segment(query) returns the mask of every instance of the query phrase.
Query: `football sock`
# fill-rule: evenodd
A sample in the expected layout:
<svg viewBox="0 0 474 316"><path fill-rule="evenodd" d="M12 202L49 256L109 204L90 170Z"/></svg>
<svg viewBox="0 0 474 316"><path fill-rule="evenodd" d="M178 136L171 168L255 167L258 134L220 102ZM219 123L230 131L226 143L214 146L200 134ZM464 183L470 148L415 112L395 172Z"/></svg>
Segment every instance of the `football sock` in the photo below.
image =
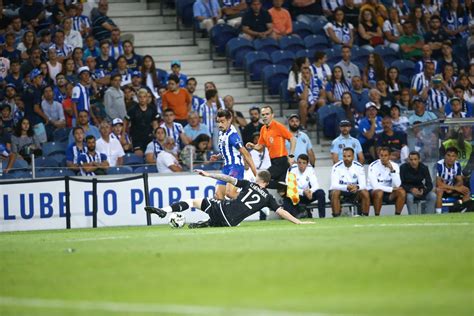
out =
<svg viewBox="0 0 474 316"><path fill-rule="evenodd" d="M171 205L172 212L181 212L186 210L189 209L189 204L185 201L181 201L176 203L175 203Z"/></svg>
<svg viewBox="0 0 474 316"><path fill-rule="evenodd" d="M441 214L442 212L442 208L436 208L436 212L437 214Z"/></svg>

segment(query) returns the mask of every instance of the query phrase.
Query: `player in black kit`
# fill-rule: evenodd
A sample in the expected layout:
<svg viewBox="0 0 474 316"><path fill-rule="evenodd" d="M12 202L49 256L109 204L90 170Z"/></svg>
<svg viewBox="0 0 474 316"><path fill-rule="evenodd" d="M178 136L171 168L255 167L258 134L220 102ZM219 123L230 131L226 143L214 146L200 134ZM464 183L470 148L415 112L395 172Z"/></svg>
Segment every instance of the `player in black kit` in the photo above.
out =
<svg viewBox="0 0 474 316"><path fill-rule="evenodd" d="M296 224L311 224L314 222L303 222L294 217L280 206L279 206L274 198L265 188L269 184L271 177L270 173L265 170L258 172L255 184L245 180L237 180L236 178L222 174L211 174L202 170L194 170L198 173L203 176L230 183L242 189L238 196L235 200L217 200L208 198L200 199L193 199L180 201L162 209L149 206L145 207L145 211L149 213L155 214L162 218L171 212L181 212L193 207L197 208L208 214L210 218L208 221L189 224L189 228L214 227L236 226L247 217L259 211L264 207L268 207L284 219Z"/></svg>

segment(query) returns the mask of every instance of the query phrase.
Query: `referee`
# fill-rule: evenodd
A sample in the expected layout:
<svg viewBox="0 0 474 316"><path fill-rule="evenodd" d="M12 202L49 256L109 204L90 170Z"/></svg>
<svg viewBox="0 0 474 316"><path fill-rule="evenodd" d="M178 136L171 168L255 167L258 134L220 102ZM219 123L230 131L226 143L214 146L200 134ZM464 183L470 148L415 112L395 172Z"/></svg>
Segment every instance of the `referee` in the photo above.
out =
<svg viewBox="0 0 474 316"><path fill-rule="evenodd" d="M264 125L261 129L258 144L254 144L249 142L245 145L249 149L254 149L261 153L265 146L268 150L271 161L271 165L268 171L270 172L272 181L269 186L269 188L274 189L276 188L276 183L281 181L285 182L287 171L294 162L294 153L296 145L296 139L290 131L282 124L274 120L274 113L271 106L264 106L261 110L261 115ZM289 155L285 145L286 140L290 140L290 153Z"/></svg>

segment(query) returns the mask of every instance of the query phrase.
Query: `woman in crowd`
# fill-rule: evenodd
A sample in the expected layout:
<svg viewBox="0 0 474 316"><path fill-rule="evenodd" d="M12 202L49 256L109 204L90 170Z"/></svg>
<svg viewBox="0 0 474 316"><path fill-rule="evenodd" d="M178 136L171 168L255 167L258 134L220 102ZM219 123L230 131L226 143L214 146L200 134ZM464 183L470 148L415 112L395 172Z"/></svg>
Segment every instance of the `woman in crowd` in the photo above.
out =
<svg viewBox="0 0 474 316"><path fill-rule="evenodd" d="M71 58L65 58L62 65L62 73L65 77L67 81L75 84L76 83L79 81L76 73L75 68L74 60Z"/></svg>
<svg viewBox="0 0 474 316"><path fill-rule="evenodd" d="M76 47L73 51L72 56L73 61L74 61L76 71L78 68L85 66L84 59L83 60L84 53L82 48L80 47Z"/></svg>
<svg viewBox="0 0 474 316"><path fill-rule="evenodd" d="M404 34L403 30L398 13L396 8L389 8L389 19L386 20L383 25L383 32L385 36L386 40L385 41L385 45L393 49L398 52L400 48L398 42L400 36Z"/></svg>
<svg viewBox="0 0 474 316"><path fill-rule="evenodd" d="M384 41L382 35L382 31L375 18L372 10L369 9L365 9L360 12L358 29L359 37L359 46L373 52L375 46L383 45Z"/></svg>
<svg viewBox="0 0 474 316"><path fill-rule="evenodd" d="M18 44L17 49L21 52L21 56L22 60L26 60L30 58L28 53L32 48L37 46L37 40L35 32L28 30L23 34L22 41Z"/></svg>
<svg viewBox="0 0 474 316"><path fill-rule="evenodd" d="M326 93L329 103L335 103L340 104L343 92L350 92L350 87L349 83L345 80L344 74L340 66L335 66L333 70L333 75L331 79L326 86Z"/></svg>
<svg viewBox="0 0 474 316"><path fill-rule="evenodd" d="M29 163L31 162L31 154L35 154L35 156L41 156L41 145L39 139L35 136L33 128L30 122L27 118L23 118L17 125L11 139L12 152L16 154L25 160Z"/></svg>
<svg viewBox="0 0 474 316"><path fill-rule="evenodd" d="M379 54L372 53L368 55L368 59L365 68L364 66L362 77L365 87L369 88L373 88L378 80L382 80L385 79L386 73L385 67L382 59Z"/></svg>
<svg viewBox="0 0 474 316"><path fill-rule="evenodd" d="M48 50L48 54L47 52L48 58L47 64L48 68L50 77L53 81L55 85L56 83L56 75L62 72L62 64L58 61L57 57L57 53L54 47L49 49Z"/></svg>
<svg viewBox="0 0 474 316"><path fill-rule="evenodd" d="M126 56L120 55L122 56L119 56L116 62L117 67L116 72L117 73L121 75L121 85L123 88L123 86L131 84L132 80L131 75L131 71L128 67L127 61L125 57Z"/></svg>
<svg viewBox="0 0 474 316"><path fill-rule="evenodd" d="M392 93L397 91L400 92L402 88L402 84L399 80L399 71L397 67L389 67L387 71L387 77L386 81L388 86L388 90L391 94Z"/></svg>
<svg viewBox="0 0 474 316"><path fill-rule="evenodd" d="M422 11L422 9L420 6L416 6L409 16L409 19L414 27L414 33L420 35L422 38L429 30L429 28L428 21Z"/></svg>
<svg viewBox="0 0 474 316"><path fill-rule="evenodd" d="M326 24L324 28L328 37L331 41L333 45L345 45L351 47L353 46L354 38L354 33L353 29L354 29L353 25L349 23L345 20L344 12L341 6L335 9L334 14L334 21Z"/></svg>
<svg viewBox="0 0 474 316"><path fill-rule="evenodd" d="M158 97L158 88L161 84L155 65L154 59L150 55L146 55L143 59L143 64L141 69L142 77L142 83L147 86L154 95L156 97Z"/></svg>
<svg viewBox="0 0 474 316"><path fill-rule="evenodd" d="M133 71L133 70L137 70L141 67L143 58L139 55L135 53L133 43L128 40L123 41L124 55L126 59L128 68Z"/></svg>
<svg viewBox="0 0 474 316"><path fill-rule="evenodd" d="M310 67L310 62L308 58L306 57L300 57L296 58L290 70L288 80L288 84L287 88L290 93L294 93L297 85L301 82L301 69L304 67Z"/></svg>

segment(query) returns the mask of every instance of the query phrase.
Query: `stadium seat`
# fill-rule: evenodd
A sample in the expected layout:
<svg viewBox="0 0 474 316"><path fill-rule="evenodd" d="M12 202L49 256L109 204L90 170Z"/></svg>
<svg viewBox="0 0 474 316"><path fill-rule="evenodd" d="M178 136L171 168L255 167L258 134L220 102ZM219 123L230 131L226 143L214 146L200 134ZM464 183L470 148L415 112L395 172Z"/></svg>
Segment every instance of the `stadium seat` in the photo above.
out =
<svg viewBox="0 0 474 316"><path fill-rule="evenodd" d="M411 85L411 81L407 76L403 75L399 75L399 80L403 87L410 87Z"/></svg>
<svg viewBox="0 0 474 316"><path fill-rule="evenodd" d="M152 165L148 165L150 166L142 166L138 167L133 170L134 173L156 173L158 172L156 166Z"/></svg>
<svg viewBox="0 0 474 316"><path fill-rule="evenodd" d="M226 54L228 66L229 68L229 63L232 59L233 63L233 66L239 68L243 67L243 60L246 53L256 50L255 49L252 42L246 39L239 37L230 40L226 45Z"/></svg>
<svg viewBox="0 0 474 316"><path fill-rule="evenodd" d="M374 53L376 53L380 55L384 62L385 66L390 66L394 61L399 59L397 52L391 48L381 45L379 45L374 48Z"/></svg>
<svg viewBox="0 0 474 316"><path fill-rule="evenodd" d="M42 151L44 156L49 156L55 154L60 153L64 154L67 147L67 143L65 142L47 142L43 144L42 145Z"/></svg>
<svg viewBox="0 0 474 316"><path fill-rule="evenodd" d="M288 79L284 79L280 84L279 95L280 93L280 109L283 109L283 103L284 103L288 104L288 108L292 108L293 105L298 103L297 102L290 94L288 90Z"/></svg>
<svg viewBox="0 0 474 316"><path fill-rule="evenodd" d="M39 178L50 177L54 177L55 175L55 171L50 169L42 169L37 171L36 170L35 176Z"/></svg>
<svg viewBox="0 0 474 316"><path fill-rule="evenodd" d="M56 129L53 133L53 138L54 142L67 142L71 129L69 128L58 128L60 129Z"/></svg>
<svg viewBox="0 0 474 316"><path fill-rule="evenodd" d="M111 175L124 174L129 174L133 173L133 169L131 167L127 166L121 166L119 167L111 167L107 170L107 174Z"/></svg>
<svg viewBox="0 0 474 316"><path fill-rule="evenodd" d="M371 52L368 50L364 48L358 47L353 47L351 50L352 55L351 56L351 61L354 62L359 62L364 63L364 66L367 63L368 57Z"/></svg>
<svg viewBox="0 0 474 316"><path fill-rule="evenodd" d="M324 27L327 23L326 21L319 19L318 19L311 24L312 33L318 35L325 35L325 32Z"/></svg>
<svg viewBox="0 0 474 316"><path fill-rule="evenodd" d="M53 170L53 176L64 176L62 177L69 176L75 176L76 174L71 170L67 168L60 168L62 169L57 169Z"/></svg>
<svg viewBox="0 0 474 316"><path fill-rule="evenodd" d="M32 173L31 171L21 170L13 170L6 174L4 173L2 177L2 179L21 179L32 178Z"/></svg>
<svg viewBox="0 0 474 316"><path fill-rule="evenodd" d="M282 81L288 78L288 70L285 66L275 65L270 65L263 68L263 73L262 82L263 80L262 89L262 101L265 102L265 92L267 92L271 95L275 95L279 94L280 85ZM267 91L264 89L267 88Z"/></svg>
<svg viewBox="0 0 474 316"><path fill-rule="evenodd" d="M341 48L339 47L336 47L325 50L325 51L327 58L327 63L335 63L339 62L342 58L341 53Z"/></svg>
<svg viewBox="0 0 474 316"><path fill-rule="evenodd" d="M123 164L126 165L140 165L144 164L144 161L142 156L138 156L132 153L127 153L123 158Z"/></svg>
<svg viewBox="0 0 474 316"><path fill-rule="evenodd" d="M298 51L306 48L302 39L296 36L293 36L289 35L291 36L286 36L281 38L280 41L280 46L281 50L287 50L292 51L296 54Z"/></svg>
<svg viewBox="0 0 474 316"><path fill-rule="evenodd" d="M265 52L269 55L270 55L274 52L280 50L279 44L278 43L275 39L271 38L267 38L263 39L256 39L253 43L256 50L261 52Z"/></svg>
<svg viewBox="0 0 474 316"><path fill-rule="evenodd" d="M66 158L65 154L59 153L54 153L56 154L49 155L48 158L54 159L59 165L63 167L66 166Z"/></svg>
<svg viewBox="0 0 474 316"><path fill-rule="evenodd" d="M261 74L262 70L265 66L273 64L271 59L267 53L256 51L248 52L245 57L244 61L244 65L245 75L250 74L250 81L256 81L261 80Z"/></svg>
<svg viewBox="0 0 474 316"><path fill-rule="evenodd" d="M314 57L316 50L312 49L304 49L306 50L301 50L297 52L296 57L296 58L301 57L306 57L310 60L311 64L314 60Z"/></svg>
<svg viewBox="0 0 474 316"><path fill-rule="evenodd" d="M237 37L239 33L238 30L226 24L217 24L211 29L210 34L210 44L211 54L214 49L220 55L225 54L225 48L228 41L233 38Z"/></svg>
<svg viewBox="0 0 474 316"><path fill-rule="evenodd" d="M28 169L30 168L28 164L25 160L18 158L14 161L13 168L14 169Z"/></svg>
<svg viewBox="0 0 474 316"><path fill-rule="evenodd" d="M59 163L55 160L51 158L47 157L37 157L39 158L35 158L35 167L38 168L42 168L47 167L45 168L54 167L58 167L59 165Z"/></svg>
<svg viewBox="0 0 474 316"><path fill-rule="evenodd" d="M287 69L290 69L293 63L295 58L295 54L291 51L287 51L279 50L280 51L276 51L271 54L271 57L273 64L287 67Z"/></svg>
<svg viewBox="0 0 474 316"><path fill-rule="evenodd" d="M458 44L452 47L453 49L452 55L457 57L457 59L461 65L458 66L461 68L465 68L468 66L469 62L469 54L465 43L461 43L463 44Z"/></svg>
<svg viewBox="0 0 474 316"><path fill-rule="evenodd" d="M322 51L326 49L331 47L331 45L329 42L327 37L323 35L311 35L304 38L304 43L306 48L309 49L321 50Z"/></svg>
<svg viewBox="0 0 474 316"><path fill-rule="evenodd" d="M297 21L294 21L293 24L293 34L294 34L298 35L301 39L305 39L308 36L312 35L313 33L311 26L305 23Z"/></svg>
<svg viewBox="0 0 474 316"><path fill-rule="evenodd" d="M166 85L167 83L168 75L167 71L164 70L159 68L156 68L156 70L158 78L162 84Z"/></svg>
<svg viewBox="0 0 474 316"><path fill-rule="evenodd" d="M408 77L409 78L411 78L414 74L415 63L409 60L405 60L401 59L403 60L398 60L394 61L391 65L392 67L396 67L399 71L399 73L404 75Z"/></svg>

